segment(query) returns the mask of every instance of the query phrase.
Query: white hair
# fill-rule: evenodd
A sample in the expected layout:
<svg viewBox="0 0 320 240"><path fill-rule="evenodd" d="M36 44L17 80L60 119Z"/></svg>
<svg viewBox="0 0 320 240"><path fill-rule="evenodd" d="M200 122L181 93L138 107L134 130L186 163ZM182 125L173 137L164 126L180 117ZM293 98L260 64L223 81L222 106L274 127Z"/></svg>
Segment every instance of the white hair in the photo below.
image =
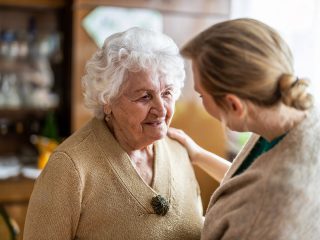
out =
<svg viewBox="0 0 320 240"><path fill-rule="evenodd" d="M174 96L176 100L179 96L182 88L184 84L185 72L183 60L179 53L179 49L171 38L163 34L136 27L132 27L126 31L114 34L106 39L101 49L98 50L86 64L86 73L82 79L83 92L86 106L94 112L95 117L100 119L104 117L103 105L108 104L112 104L112 100L118 96L122 85L127 79L128 72L136 72L143 71L152 73L152 77L164 77L168 83L172 84L174 88Z"/></svg>

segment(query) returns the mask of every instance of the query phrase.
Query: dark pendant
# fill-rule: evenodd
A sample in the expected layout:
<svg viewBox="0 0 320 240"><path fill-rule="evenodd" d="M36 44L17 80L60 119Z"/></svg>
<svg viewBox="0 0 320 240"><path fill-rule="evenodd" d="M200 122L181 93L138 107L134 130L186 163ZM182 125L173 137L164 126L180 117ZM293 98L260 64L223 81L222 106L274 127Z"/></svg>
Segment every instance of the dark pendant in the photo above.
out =
<svg viewBox="0 0 320 240"><path fill-rule="evenodd" d="M164 216L169 210L169 203L165 198L160 195L156 195L158 196L153 197L151 203L152 206L156 214Z"/></svg>

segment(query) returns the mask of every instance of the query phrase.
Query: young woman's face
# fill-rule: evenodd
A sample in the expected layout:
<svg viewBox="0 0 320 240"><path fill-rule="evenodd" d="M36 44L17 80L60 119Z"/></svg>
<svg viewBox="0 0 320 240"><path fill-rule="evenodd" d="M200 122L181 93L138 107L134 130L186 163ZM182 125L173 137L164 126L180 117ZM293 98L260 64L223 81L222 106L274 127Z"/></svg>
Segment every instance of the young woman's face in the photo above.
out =
<svg viewBox="0 0 320 240"><path fill-rule="evenodd" d="M128 78L123 87L117 100L111 105L112 117L112 124L117 136L122 138L121 140L126 142L130 145L136 147L143 147L152 143L166 136L169 125L173 116L175 102L173 85L168 83L166 79L159 77L153 80L151 74L144 72L138 72L136 73L129 73Z"/></svg>
<svg viewBox="0 0 320 240"><path fill-rule="evenodd" d="M204 107L209 114L216 119L220 121L222 121L222 115L223 111L216 103L213 98L204 88L201 83L200 78L199 72L197 67L195 63L193 62L192 61L192 66L194 82L194 90L199 93L200 96L202 100L202 103Z"/></svg>
<svg viewBox="0 0 320 240"><path fill-rule="evenodd" d="M224 125L230 129L236 131L248 131L247 120L246 114L243 109L239 114L239 109L244 107L243 102L240 103L240 99L233 94L233 100L230 100L230 94L229 99L225 96L225 101L230 105L236 104L238 110L223 109L218 105L213 98L204 88L201 83L200 78L199 71L195 63L193 61L192 66L194 78L194 87L195 91L199 93L202 99L203 105L208 113L213 117L218 120Z"/></svg>

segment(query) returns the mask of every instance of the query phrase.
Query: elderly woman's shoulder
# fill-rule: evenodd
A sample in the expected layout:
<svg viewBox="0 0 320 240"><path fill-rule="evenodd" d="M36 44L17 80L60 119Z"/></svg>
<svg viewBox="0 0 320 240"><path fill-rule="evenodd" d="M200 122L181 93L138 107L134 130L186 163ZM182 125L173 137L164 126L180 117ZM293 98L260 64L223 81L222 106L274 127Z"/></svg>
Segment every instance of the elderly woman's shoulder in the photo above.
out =
<svg viewBox="0 0 320 240"><path fill-rule="evenodd" d="M186 148L178 141L167 136L163 139L167 144L168 144L175 148L180 149L182 150L183 148L186 152Z"/></svg>
<svg viewBox="0 0 320 240"><path fill-rule="evenodd" d="M163 147L168 149L168 153L169 151L171 155L179 156L181 158L188 158L188 153L186 148L180 143L178 141L171 138L167 136L166 137L158 142L162 143Z"/></svg>
<svg viewBox="0 0 320 240"><path fill-rule="evenodd" d="M80 147L80 145L86 144L86 143L92 134L91 121L89 121L89 122L79 129L77 130L62 142L55 150L58 151L70 151L75 150Z"/></svg>

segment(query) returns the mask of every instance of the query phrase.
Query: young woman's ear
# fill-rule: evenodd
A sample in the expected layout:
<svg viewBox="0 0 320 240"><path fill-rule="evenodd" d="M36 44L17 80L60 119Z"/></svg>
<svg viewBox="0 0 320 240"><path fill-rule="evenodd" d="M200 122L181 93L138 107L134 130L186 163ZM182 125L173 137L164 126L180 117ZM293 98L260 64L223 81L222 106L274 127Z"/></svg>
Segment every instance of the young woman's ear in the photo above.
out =
<svg viewBox="0 0 320 240"><path fill-rule="evenodd" d="M227 94L224 99L229 111L233 114L239 117L241 117L244 115L245 111L245 105L242 99L233 94Z"/></svg>

